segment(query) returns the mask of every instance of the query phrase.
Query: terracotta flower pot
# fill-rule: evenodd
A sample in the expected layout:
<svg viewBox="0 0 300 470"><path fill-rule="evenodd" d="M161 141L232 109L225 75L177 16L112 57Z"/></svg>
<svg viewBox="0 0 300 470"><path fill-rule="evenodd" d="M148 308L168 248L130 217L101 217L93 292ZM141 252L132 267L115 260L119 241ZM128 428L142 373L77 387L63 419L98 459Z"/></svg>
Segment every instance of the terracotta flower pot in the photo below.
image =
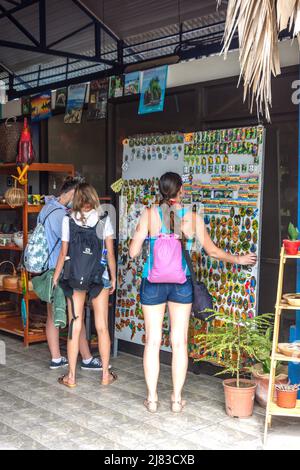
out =
<svg viewBox="0 0 300 470"><path fill-rule="evenodd" d="M298 391L294 391L277 391L277 405L281 408L289 409L293 409L296 408Z"/></svg>
<svg viewBox="0 0 300 470"><path fill-rule="evenodd" d="M300 245L300 240L296 241L287 240L283 240L283 242L286 254L294 256L298 254L299 249Z"/></svg>
<svg viewBox="0 0 300 470"><path fill-rule="evenodd" d="M228 416L238 418L248 418L252 416L254 407L255 393L257 386L254 382L244 379L240 380L240 388L237 388L236 383L236 379L228 379L223 382L224 389L225 393L226 412Z"/></svg>
<svg viewBox="0 0 300 470"><path fill-rule="evenodd" d="M263 368L261 364L256 364L253 368L252 373L253 381L257 384L256 395L256 400L261 407L266 408L267 404L268 393L269 387L269 382L270 378L269 374L265 374L263 371ZM276 385L284 384L288 384L287 366L282 366L279 371L279 373L275 379ZM274 395L274 399L276 402L277 393L275 389Z"/></svg>

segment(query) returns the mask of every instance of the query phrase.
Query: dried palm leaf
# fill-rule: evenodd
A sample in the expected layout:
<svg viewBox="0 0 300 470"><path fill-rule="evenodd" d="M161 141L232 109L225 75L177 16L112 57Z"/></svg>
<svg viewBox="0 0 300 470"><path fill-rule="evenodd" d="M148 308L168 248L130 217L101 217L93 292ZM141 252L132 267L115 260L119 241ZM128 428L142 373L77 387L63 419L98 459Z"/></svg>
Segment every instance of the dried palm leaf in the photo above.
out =
<svg viewBox="0 0 300 470"><path fill-rule="evenodd" d="M272 104L271 82L272 74L275 76L280 74L280 68L276 8L276 0L229 0L227 14L224 38L224 45L223 52L227 55L231 42L236 31L238 29L240 48L240 57L241 69L240 82L243 77L244 81L244 101L250 93L251 99L251 111L253 110L254 102L256 100L257 110L260 115L264 113L270 122L270 108ZM218 0L218 4L222 3Z"/></svg>

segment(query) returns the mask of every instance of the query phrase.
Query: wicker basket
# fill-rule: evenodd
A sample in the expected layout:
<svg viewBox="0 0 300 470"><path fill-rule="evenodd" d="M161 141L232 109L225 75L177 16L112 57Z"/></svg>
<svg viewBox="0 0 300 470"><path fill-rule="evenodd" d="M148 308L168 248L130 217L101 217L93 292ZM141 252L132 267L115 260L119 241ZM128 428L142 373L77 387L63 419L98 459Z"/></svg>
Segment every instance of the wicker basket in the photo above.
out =
<svg viewBox="0 0 300 470"><path fill-rule="evenodd" d="M0 263L0 267L6 264L10 264L12 266L13 270L13 276L16 276L16 270L14 264L10 261L4 261ZM3 278L7 276L8 276L7 272L6 274L0 274L0 287L3 287Z"/></svg>
<svg viewBox="0 0 300 470"><path fill-rule="evenodd" d="M18 122L17 122L16 118L12 118L12 123L9 119L4 123L0 125L0 162L7 163L12 163L16 162L18 151L18 144L23 124Z"/></svg>
<svg viewBox="0 0 300 470"><path fill-rule="evenodd" d="M5 200L7 204L13 208L17 207L21 207L24 205L26 198L25 193L23 189L19 188L15 186L15 187L8 189L5 194Z"/></svg>

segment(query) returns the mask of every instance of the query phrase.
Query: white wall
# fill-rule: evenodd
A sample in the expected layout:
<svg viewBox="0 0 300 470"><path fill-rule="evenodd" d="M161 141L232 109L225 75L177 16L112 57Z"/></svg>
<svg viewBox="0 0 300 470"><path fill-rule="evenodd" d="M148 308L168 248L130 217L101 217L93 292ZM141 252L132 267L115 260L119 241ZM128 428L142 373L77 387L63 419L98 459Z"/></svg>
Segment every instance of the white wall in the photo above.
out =
<svg viewBox="0 0 300 470"><path fill-rule="evenodd" d="M169 67L167 88L175 87L225 78L236 76L240 75L240 69L238 57L238 51L231 51L225 61L223 56L217 55L187 62L180 63ZM288 40L279 43L281 62L281 66L286 67L299 64L299 51L298 42ZM21 115L21 100L15 100L5 104L3 112L3 118Z"/></svg>
<svg viewBox="0 0 300 470"><path fill-rule="evenodd" d="M196 83L203 82L236 76L240 75L239 55L239 51L231 51L228 55L226 61L223 56L218 55L179 64L173 65L169 67L168 83L168 87L174 87ZM280 50L281 66L285 67L299 64L299 48L297 40L293 41L284 41L279 44Z"/></svg>

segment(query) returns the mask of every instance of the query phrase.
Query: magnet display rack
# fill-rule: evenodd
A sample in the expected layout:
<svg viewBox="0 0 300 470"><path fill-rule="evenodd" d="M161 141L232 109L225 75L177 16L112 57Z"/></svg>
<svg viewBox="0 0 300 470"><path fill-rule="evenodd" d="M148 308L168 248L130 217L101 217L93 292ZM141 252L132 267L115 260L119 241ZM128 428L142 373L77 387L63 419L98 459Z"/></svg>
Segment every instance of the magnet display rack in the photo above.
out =
<svg viewBox="0 0 300 470"><path fill-rule="evenodd" d="M298 261L300 260L300 255L286 255L284 247L282 247L281 251L278 283L275 318L275 319L272 354L271 359L271 368L269 388L267 405L266 416L264 440L265 445L267 442L268 431L272 424L272 416L293 417L300 417L300 400L298 400L296 408L290 409L280 408L274 399L274 395L276 372L276 368L279 362L285 362L300 363L300 357L288 357L278 352L278 345L280 330L281 317L284 311L299 311L299 307L289 305L283 297L283 292L284 270L287 259L292 259Z"/></svg>
<svg viewBox="0 0 300 470"><path fill-rule="evenodd" d="M22 322L21 314L0 319L0 330L23 338L25 348L31 344L46 341L46 335L45 331L39 332L30 329L30 301L39 299L34 292L28 290L24 296L27 313L27 320L25 329ZM28 205L28 184L23 186L25 194L25 205L19 208L12 208L6 204L0 204L0 211L22 211L23 237L23 246L26 247L28 240L28 220L30 214L38 214L44 206L42 205ZM29 173L33 172L38 173L62 173L70 176L74 176L74 165L66 164L33 163L29 168ZM0 175L9 175L13 174L17 175L17 168L15 164L0 164ZM23 296L21 289L10 289L0 288L0 292L5 292L13 294L19 297ZM0 250L12 251L19 251L21 255L23 249L10 245L1 247ZM26 284L28 287L28 274L25 270Z"/></svg>

